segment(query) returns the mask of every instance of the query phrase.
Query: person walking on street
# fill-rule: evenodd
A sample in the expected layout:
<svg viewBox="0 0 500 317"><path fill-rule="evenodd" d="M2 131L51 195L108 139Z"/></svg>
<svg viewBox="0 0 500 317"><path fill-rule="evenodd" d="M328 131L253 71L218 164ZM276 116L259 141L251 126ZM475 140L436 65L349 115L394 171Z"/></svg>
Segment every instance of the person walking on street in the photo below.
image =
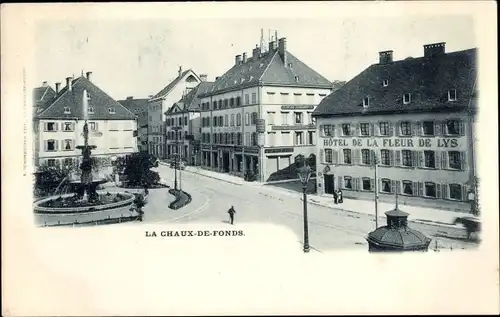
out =
<svg viewBox="0 0 500 317"><path fill-rule="evenodd" d="M231 207L228 211L230 218L230 224L233 224L234 220L234 215L236 212L233 206L231 206Z"/></svg>
<svg viewBox="0 0 500 317"><path fill-rule="evenodd" d="M334 190L333 195L334 200L334 204L337 204L338 202L338 197L337 190Z"/></svg>
<svg viewBox="0 0 500 317"><path fill-rule="evenodd" d="M339 188L338 195L338 203L341 203L339 204L343 203L343 194L341 190Z"/></svg>

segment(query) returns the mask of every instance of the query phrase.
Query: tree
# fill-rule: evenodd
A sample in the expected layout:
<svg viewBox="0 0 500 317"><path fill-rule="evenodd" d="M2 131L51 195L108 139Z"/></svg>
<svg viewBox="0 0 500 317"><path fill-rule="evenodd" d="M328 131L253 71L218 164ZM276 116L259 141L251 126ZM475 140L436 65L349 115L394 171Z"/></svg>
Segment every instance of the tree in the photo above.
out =
<svg viewBox="0 0 500 317"><path fill-rule="evenodd" d="M75 166L71 165L62 165L49 166L46 164L41 164L37 169L35 173L36 175L36 179L34 187L35 191L35 195L39 196L43 195L52 194L55 189L57 188L64 178L74 171Z"/></svg>
<svg viewBox="0 0 500 317"><path fill-rule="evenodd" d="M125 162L124 174L126 177L126 181L129 186L136 187L142 187L146 185L157 185L160 180L159 174L154 171L149 170L153 165L150 158L148 153L139 152L130 155L126 157Z"/></svg>

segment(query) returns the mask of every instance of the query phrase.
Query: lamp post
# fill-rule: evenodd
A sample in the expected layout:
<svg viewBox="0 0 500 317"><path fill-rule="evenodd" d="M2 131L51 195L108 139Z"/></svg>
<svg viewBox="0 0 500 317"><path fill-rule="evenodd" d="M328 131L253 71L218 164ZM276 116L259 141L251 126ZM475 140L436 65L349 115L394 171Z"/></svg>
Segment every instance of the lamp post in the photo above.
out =
<svg viewBox="0 0 500 317"><path fill-rule="evenodd" d="M183 128L179 126L176 126L172 128L175 132L176 140L175 142L176 146L175 148L176 150L174 154L174 188L177 192L178 187L177 186L177 169L179 154L179 137L177 131Z"/></svg>
<svg viewBox="0 0 500 317"><path fill-rule="evenodd" d="M298 169L298 175L303 187L303 206L304 218L304 243L303 250L305 253L309 252L309 244L308 231L307 208L307 188L311 175L311 168L304 163L304 164L305 165Z"/></svg>

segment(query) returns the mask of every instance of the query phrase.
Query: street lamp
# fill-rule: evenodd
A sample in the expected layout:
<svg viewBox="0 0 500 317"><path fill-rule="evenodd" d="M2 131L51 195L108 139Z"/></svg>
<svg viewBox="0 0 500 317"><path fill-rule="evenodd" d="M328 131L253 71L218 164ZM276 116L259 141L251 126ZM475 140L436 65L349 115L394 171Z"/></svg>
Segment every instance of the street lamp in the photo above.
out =
<svg viewBox="0 0 500 317"><path fill-rule="evenodd" d="M304 164L305 165L298 169L298 175L300 180L302 184L303 194L303 201L304 223L304 243L303 250L305 253L309 252L308 226L307 215L307 188L312 172L310 167Z"/></svg>

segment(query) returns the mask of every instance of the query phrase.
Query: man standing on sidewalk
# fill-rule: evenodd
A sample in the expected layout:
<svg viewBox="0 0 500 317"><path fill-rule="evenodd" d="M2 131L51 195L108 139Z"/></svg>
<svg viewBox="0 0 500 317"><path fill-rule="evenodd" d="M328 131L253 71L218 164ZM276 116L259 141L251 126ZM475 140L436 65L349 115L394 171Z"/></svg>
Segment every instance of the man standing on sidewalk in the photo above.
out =
<svg viewBox="0 0 500 317"><path fill-rule="evenodd" d="M234 214L236 213L234 208L232 205L231 207L228 211L230 218L230 224L234 225L233 224L234 220Z"/></svg>

